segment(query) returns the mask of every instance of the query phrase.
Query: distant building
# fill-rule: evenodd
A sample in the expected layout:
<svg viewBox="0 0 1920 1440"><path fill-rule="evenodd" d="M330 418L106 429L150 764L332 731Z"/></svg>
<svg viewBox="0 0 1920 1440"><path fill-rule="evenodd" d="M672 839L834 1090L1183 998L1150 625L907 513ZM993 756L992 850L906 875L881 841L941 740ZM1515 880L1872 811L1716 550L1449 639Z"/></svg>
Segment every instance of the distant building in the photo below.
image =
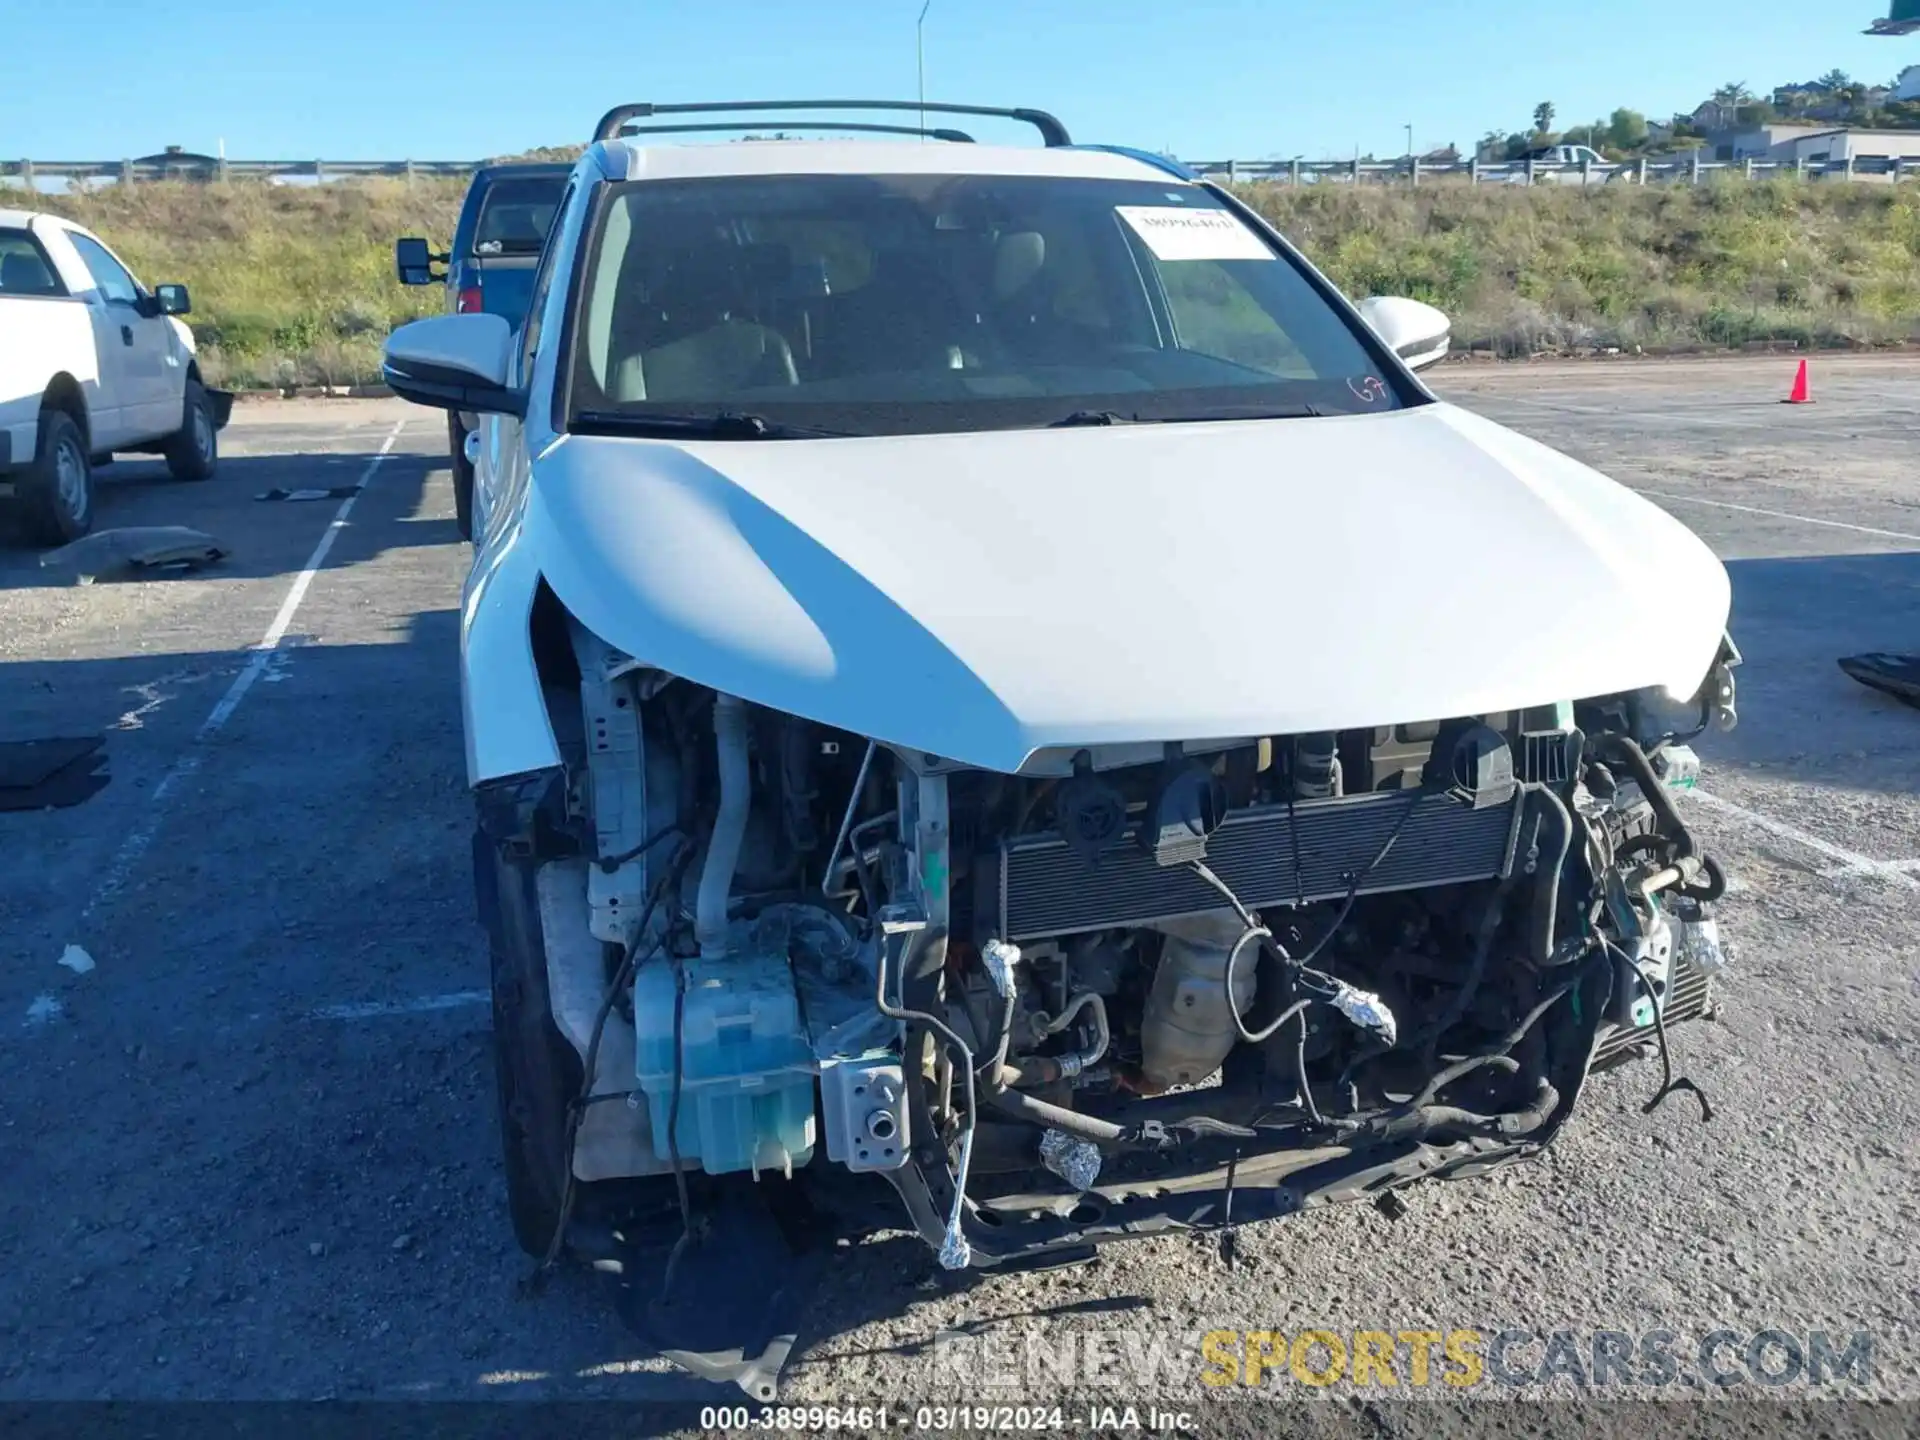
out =
<svg viewBox="0 0 1920 1440"><path fill-rule="evenodd" d="M1824 162L1838 164L1849 160L1899 158L1920 161L1920 130L1873 130L1841 127L1819 131L1795 137L1776 146L1771 158L1785 164Z"/></svg>
<svg viewBox="0 0 1920 1440"><path fill-rule="evenodd" d="M209 180L217 176L221 163L217 157L187 152L179 145L167 145L163 152L138 158L132 162L145 177L157 170L163 179Z"/></svg>
<svg viewBox="0 0 1920 1440"><path fill-rule="evenodd" d="M1783 146L1804 137L1831 132L1834 126L1809 123L1775 122L1761 125L1735 126L1707 130L1705 140L1696 148L1703 161L1738 163L1747 159L1764 160L1778 158L1776 152Z"/></svg>
<svg viewBox="0 0 1920 1440"><path fill-rule="evenodd" d="M1832 88L1818 81L1778 86L1772 93L1771 100L1776 107L1785 110L1816 103L1833 93Z"/></svg>
<svg viewBox="0 0 1920 1440"><path fill-rule="evenodd" d="M1709 134L1730 128L1734 124L1736 107L1723 105L1718 102L1709 100L1700 105L1687 118L1694 127L1704 133Z"/></svg>
<svg viewBox="0 0 1920 1440"><path fill-rule="evenodd" d="M1777 111L1797 119L1834 122L1844 119L1848 109L1848 102L1835 88L1818 81L1780 86L1772 93L1771 102Z"/></svg>

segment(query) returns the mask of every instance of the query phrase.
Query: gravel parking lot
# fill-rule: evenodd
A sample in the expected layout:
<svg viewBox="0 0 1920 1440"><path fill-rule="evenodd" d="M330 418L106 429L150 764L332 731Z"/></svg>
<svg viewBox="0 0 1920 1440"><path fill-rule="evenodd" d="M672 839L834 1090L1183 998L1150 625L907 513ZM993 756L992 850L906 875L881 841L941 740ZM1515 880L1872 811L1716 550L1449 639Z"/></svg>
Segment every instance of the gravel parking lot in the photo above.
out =
<svg viewBox="0 0 1920 1440"><path fill-rule="evenodd" d="M74 809L0 815L0 1050L0 1398L742 1398L698 1384L646 1353L615 1316L608 1277L579 1270L528 1296L499 1191L482 944L472 916L455 653L462 565L438 417L388 400L243 404L214 482L180 487L147 461L105 471L99 525L194 524L229 544L231 559L193 577L77 587L55 581L24 548L0 548L0 739L107 732L112 784ZM1842 653L1920 646L1920 362L1862 358L1815 362L1815 405L1784 407L1789 360L1454 367L1436 382L1446 396L1576 454L1655 499L1713 543L1734 574L1742 726L1703 740L1703 792L1690 812L1735 879L1721 922L1736 949L1714 1020L1676 1032L1682 1064L1713 1101L1710 1124L1685 1094L1645 1116L1656 1064L1601 1076L1558 1146L1540 1163L1411 1193L1403 1219L1353 1206L1243 1231L1232 1270L1210 1236L1141 1241L1077 1269L942 1286L917 1241L882 1237L842 1257L811 1308L785 1388L797 1402L958 1400L996 1335L1080 1349L1002 1398L1230 1411L1249 1421L1256 1391L1208 1389L1185 1351L1149 1376L1126 1358L1091 1379L1086 1355L1154 1334L1177 1344L1208 1331L1677 1331L1683 1360L1708 1332L1872 1333L1871 1365L1848 1391L1920 1402L1920 1148L1920 994L1913 940L1920 917L1920 714L1858 687L1834 667ZM1523 640L1528 610L1578 598L1516 594L1503 631ZM358 495L263 502L271 490L362 485ZM1378 1406L1375 1431L1412 1434L1429 1419ZM57 963L71 945L95 962L84 974ZM1298 1398L1312 1389L1291 1381L1256 1393Z"/></svg>

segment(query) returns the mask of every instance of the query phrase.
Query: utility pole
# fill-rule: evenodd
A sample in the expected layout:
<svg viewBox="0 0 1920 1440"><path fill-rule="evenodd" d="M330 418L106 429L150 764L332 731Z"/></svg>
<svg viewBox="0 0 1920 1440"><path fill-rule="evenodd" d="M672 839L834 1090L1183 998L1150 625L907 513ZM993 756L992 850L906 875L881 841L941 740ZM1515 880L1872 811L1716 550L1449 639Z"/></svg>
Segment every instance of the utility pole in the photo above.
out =
<svg viewBox="0 0 1920 1440"><path fill-rule="evenodd" d="M917 55L919 114L919 127L923 132L926 128L926 97L924 55L924 22L934 0L925 0L916 23L916 49ZM923 144L926 138L924 134L920 137Z"/></svg>
<svg viewBox="0 0 1920 1440"><path fill-rule="evenodd" d="M1410 123L1405 126L1407 137L1407 155L1410 160L1414 157L1414 127Z"/></svg>

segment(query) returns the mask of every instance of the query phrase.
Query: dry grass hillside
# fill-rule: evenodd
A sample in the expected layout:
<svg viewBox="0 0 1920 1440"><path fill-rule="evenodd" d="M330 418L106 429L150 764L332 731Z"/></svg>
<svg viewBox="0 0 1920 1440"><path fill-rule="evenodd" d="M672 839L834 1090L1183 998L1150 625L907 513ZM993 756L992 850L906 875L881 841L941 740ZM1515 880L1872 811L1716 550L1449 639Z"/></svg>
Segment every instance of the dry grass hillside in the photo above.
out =
<svg viewBox="0 0 1920 1440"><path fill-rule="evenodd" d="M1727 179L1707 186L1506 187L1254 187L1247 196L1350 294L1409 294L1452 313L1457 340L1510 353L1583 346L1738 346L1758 340L1826 345L1920 339L1920 185Z"/></svg>
<svg viewBox="0 0 1920 1440"><path fill-rule="evenodd" d="M191 287L194 326L208 371L238 388L358 382L377 377L382 339L395 324L445 308L438 288L407 289L394 278L392 246L398 236L423 233L442 245L449 239L466 188L464 180L355 180L316 187L233 182L219 186L174 182L101 187L90 193L37 197L35 206L70 216L106 238L147 284L178 281Z"/></svg>
<svg viewBox="0 0 1920 1440"><path fill-rule="evenodd" d="M1459 344L1513 353L1584 346L1736 346L1761 339L1819 345L1920 339L1920 186L1728 180L1704 187L1470 188L1463 185L1251 187L1245 193L1350 294L1407 293L1449 310ZM37 203L77 218L110 239L149 283L176 279L192 286L196 324L212 371L237 386L356 382L376 375L380 339L393 324L441 306L438 290L403 290L392 277L391 241L414 232L447 241L465 188L460 181L339 182L320 187L159 183L42 198Z"/></svg>

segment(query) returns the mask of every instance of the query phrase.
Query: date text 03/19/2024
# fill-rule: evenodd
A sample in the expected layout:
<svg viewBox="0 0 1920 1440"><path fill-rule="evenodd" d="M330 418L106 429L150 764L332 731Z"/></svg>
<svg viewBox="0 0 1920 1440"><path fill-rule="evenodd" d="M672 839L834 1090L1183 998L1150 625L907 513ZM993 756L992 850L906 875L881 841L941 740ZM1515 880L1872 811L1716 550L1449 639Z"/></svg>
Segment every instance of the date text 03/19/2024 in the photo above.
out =
<svg viewBox="0 0 1920 1440"><path fill-rule="evenodd" d="M1078 1432L1088 1429L1138 1431L1145 1433L1180 1433L1193 1428L1190 1413L1147 1407L1093 1407L1084 1414L1056 1406L987 1405L954 1404L908 1407L879 1405L751 1406L707 1407L701 1411L700 1428L710 1432L766 1431L798 1433L900 1431L929 1433L1044 1432Z"/></svg>

